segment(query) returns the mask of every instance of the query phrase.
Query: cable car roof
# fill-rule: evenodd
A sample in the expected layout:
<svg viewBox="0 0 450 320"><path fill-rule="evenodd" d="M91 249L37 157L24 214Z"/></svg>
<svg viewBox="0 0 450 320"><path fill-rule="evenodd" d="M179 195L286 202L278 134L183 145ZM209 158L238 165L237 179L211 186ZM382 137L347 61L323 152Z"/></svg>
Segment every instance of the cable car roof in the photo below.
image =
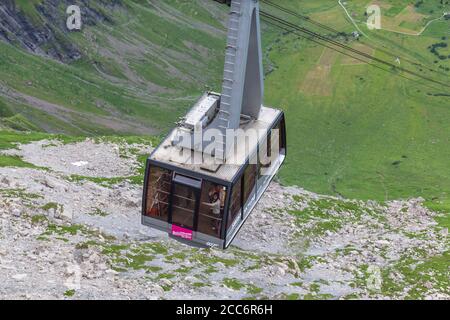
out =
<svg viewBox="0 0 450 320"><path fill-rule="evenodd" d="M262 106L259 119L247 122L243 122L240 127L244 132L248 132L254 130L259 133L266 133L263 135L259 134L258 138L254 141L250 140L248 144L237 142L235 152L230 154L236 157L232 159L228 158L225 163L219 166L212 164L192 164L191 159L195 159L196 156L202 159L202 152L189 150L173 145L172 141L177 134L178 127L172 131L152 154L150 160L168 164L175 167L196 173L225 181L232 182L234 178L239 171L241 167L245 164L249 154L253 155L257 150L258 143L262 142L265 138L268 131L272 128L274 123L278 119L282 112L279 110ZM217 159L212 158L212 161Z"/></svg>

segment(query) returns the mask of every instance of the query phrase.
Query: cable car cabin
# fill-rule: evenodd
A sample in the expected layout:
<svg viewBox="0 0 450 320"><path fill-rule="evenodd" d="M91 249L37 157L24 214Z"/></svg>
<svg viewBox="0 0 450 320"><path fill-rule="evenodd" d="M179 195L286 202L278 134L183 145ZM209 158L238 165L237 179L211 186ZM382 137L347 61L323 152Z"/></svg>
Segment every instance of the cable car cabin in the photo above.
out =
<svg viewBox="0 0 450 320"><path fill-rule="evenodd" d="M250 214L283 162L286 154L285 121L283 112L275 109L262 107L260 117L256 120L243 123L241 128L245 131L256 129L267 132L265 136L260 137L241 164L235 163L225 163L219 166L215 172L208 165L185 163L179 147L173 145L173 140L177 133L177 129L173 131L150 156L147 163L145 185L142 224L170 233L172 237L201 246L219 247L224 249L228 247ZM266 154L269 159L273 153L278 155L269 162L260 160L261 154ZM236 146L237 152L243 153L246 147L246 143L240 143ZM278 146L279 152L271 151L271 146ZM195 157L194 153L200 152L192 151L191 155Z"/></svg>
<svg viewBox="0 0 450 320"><path fill-rule="evenodd" d="M227 248L235 237L284 161L286 154L286 135L284 114L280 110L264 107L262 102L264 87L259 12L259 0L231 0L225 60L222 93L207 93L200 99L148 159L147 164L144 190L142 223L161 230L182 241L201 246Z"/></svg>

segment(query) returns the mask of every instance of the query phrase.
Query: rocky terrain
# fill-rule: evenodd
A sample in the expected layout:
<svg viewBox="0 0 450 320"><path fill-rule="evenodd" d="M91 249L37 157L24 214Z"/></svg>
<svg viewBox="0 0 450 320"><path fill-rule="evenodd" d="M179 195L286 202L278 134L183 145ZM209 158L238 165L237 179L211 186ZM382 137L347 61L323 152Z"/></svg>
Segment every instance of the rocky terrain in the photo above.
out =
<svg viewBox="0 0 450 320"><path fill-rule="evenodd" d="M227 251L192 248L168 238L166 234L140 225L140 215L142 158L152 149L146 144L104 139L87 139L69 143L57 140L45 140L28 143L0 152L4 155L19 157L26 165L19 167L0 167L0 298L5 299L231 299L319 299L390 298L450 299L449 278L448 229L437 221L449 215L435 213L425 208L421 199L398 200L385 203L357 201L318 195L295 187L284 187L274 182L231 246Z"/></svg>

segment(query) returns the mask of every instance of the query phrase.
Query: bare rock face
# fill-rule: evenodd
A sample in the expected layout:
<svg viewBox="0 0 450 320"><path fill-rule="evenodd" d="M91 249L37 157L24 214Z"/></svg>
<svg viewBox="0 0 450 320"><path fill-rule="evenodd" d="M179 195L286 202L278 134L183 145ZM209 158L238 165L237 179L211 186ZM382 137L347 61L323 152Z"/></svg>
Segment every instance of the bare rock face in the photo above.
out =
<svg viewBox="0 0 450 320"><path fill-rule="evenodd" d="M7 0L0 3L0 40L14 44L18 44L29 52L49 57L66 63L80 59L82 54L80 49L74 44L65 38L69 31L66 29L66 20L67 16L65 12L66 8L74 2L67 0L46 0L41 3L36 5L33 11L25 13L16 3L14 0ZM92 2L86 0L78 1L82 14L82 21L84 25L95 25L101 23L113 23L112 19L93 7ZM106 8L105 12L121 4L120 0L114 1L95 1Z"/></svg>

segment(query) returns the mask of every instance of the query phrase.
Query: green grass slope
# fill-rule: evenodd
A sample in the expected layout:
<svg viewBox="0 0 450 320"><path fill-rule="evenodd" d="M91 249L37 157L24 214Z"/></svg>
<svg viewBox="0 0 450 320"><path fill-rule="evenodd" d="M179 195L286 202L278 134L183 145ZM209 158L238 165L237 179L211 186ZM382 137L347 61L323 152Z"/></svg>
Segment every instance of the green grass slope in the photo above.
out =
<svg viewBox="0 0 450 320"><path fill-rule="evenodd" d="M287 116L289 157L280 174L281 182L298 185L316 192L354 198L383 200L423 196L434 209L450 210L450 104L448 88L424 81L409 81L390 73L362 64L291 34L286 34L263 23L265 62L267 72L265 104L283 108ZM167 132L177 118L182 116L207 85L216 90L220 88L225 40L226 7L208 0L182 1L151 1L124 0L121 8L109 13L113 22L84 27L83 32L69 33L66 38L84 49L82 59L69 65L29 54L14 46L0 43L0 89L5 87L61 107L58 112L50 112L48 106L12 98L5 89L0 91L0 125L29 131L34 126L44 131L89 135L140 133L147 134ZM449 51L449 19L433 21L419 37L383 30L370 32L363 23L365 7L371 2L366 0L346 1L346 6L358 25L370 38L360 40L382 49L369 52L382 59L394 61L386 52L391 52L401 57L401 66L448 84L450 66ZM417 4L406 0L380 1L383 18L396 28L417 32L430 21L440 17L449 4L438 2ZM347 33L354 31L355 27L336 0L295 1L279 0L278 4L288 7L325 24ZM294 18L282 15L292 21L322 33L326 32ZM107 123L108 117L128 121L117 126ZM361 50L367 50L354 41L347 43ZM278 15L282 14L263 4L264 9ZM445 43L433 51L433 45Z"/></svg>
<svg viewBox="0 0 450 320"><path fill-rule="evenodd" d="M351 198L386 200L407 197L421 196L429 200L433 207L450 209L450 100L444 93L450 93L447 87L431 84L432 88L407 80L364 64L349 63L347 58L292 35L283 35L267 32L265 45L271 48L267 58L277 67L266 79L266 104L283 107L287 116L289 158L280 175L283 182L298 185L320 193L337 194ZM382 31L370 33L365 26L359 24L371 38L368 43L428 66L440 73L428 72L423 68L402 62L404 67L448 83L449 72L444 69L450 66L449 59L436 61L436 57L427 48L432 44L438 42L450 43L442 25L449 29L449 21L439 21L422 36L414 37ZM348 33L355 30L337 2L319 1L303 6L304 2L296 4L290 1L279 1L281 5L297 9L323 23ZM374 51L377 57L394 60L380 51ZM346 1L364 7L369 1ZM410 1L397 1L395 5L405 8ZM294 19L290 20L311 28L310 25ZM441 14L436 6L435 15Z"/></svg>
<svg viewBox="0 0 450 320"><path fill-rule="evenodd" d="M219 88L221 68L224 43L225 29L218 18L226 16L226 9L216 5L204 7L201 1L191 1L187 7L186 2L174 1L142 1L124 0L110 11L102 2L89 3L90 8L108 17L109 21L85 24L81 32L72 32L54 27L55 38L40 49L53 48L55 43L71 43L82 50L81 59L65 64L26 52L18 45L0 42L0 96L3 104L7 104L10 115L20 114L42 130L59 133L92 135L120 133L158 133L168 128L202 92L207 84ZM52 24L38 9L46 1L16 1L17 14L23 15L38 30L45 24ZM65 6L55 8L57 16L65 17Z"/></svg>

